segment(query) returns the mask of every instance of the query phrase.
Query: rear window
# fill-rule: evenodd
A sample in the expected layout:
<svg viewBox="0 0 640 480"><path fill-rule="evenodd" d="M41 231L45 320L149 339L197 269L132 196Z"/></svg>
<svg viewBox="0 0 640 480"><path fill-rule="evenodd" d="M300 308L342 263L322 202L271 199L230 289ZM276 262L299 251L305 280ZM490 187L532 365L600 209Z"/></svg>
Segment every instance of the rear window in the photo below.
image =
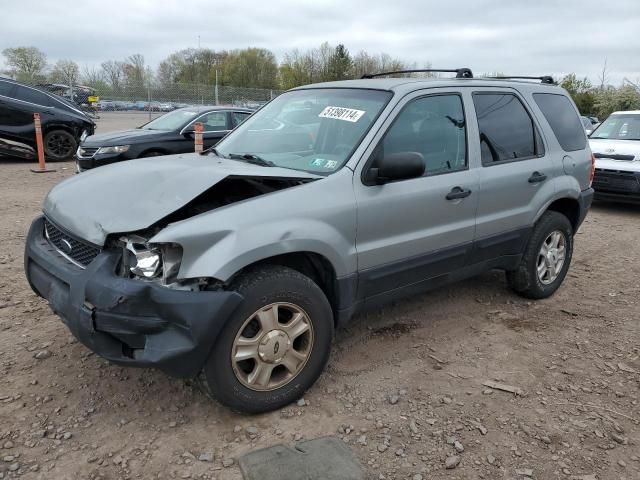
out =
<svg viewBox="0 0 640 480"><path fill-rule="evenodd" d="M548 122L562 148L566 151L570 151L583 150L586 146L586 137L584 129L576 112L570 100L565 95L538 93L533 95L534 99Z"/></svg>
<svg viewBox="0 0 640 480"><path fill-rule="evenodd" d="M543 146L532 120L524 106L514 94L492 93L483 93L475 92L473 97L480 134L482 164L486 166L501 162L527 159L542 155L544 150Z"/></svg>

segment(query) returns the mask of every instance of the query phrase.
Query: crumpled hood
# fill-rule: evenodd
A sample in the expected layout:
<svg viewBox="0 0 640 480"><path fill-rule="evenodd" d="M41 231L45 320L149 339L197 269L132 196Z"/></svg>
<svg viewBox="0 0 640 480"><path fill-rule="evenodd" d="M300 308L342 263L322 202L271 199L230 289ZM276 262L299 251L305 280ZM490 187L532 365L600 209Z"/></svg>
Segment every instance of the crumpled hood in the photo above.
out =
<svg viewBox="0 0 640 480"><path fill-rule="evenodd" d="M127 161L101 167L72 177L55 186L44 199L43 212L51 221L79 237L97 245L103 245L107 234L141 230L150 226L183 206L208 189L228 176L263 177L313 179L322 177L300 171L275 167L265 167L217 157L213 155L184 154Z"/></svg>
<svg viewBox="0 0 640 480"><path fill-rule="evenodd" d="M93 147L124 145L139 142L152 140L157 137L172 133L169 131L161 130L129 129L128 130L116 131L93 135L88 137L82 142L82 146Z"/></svg>

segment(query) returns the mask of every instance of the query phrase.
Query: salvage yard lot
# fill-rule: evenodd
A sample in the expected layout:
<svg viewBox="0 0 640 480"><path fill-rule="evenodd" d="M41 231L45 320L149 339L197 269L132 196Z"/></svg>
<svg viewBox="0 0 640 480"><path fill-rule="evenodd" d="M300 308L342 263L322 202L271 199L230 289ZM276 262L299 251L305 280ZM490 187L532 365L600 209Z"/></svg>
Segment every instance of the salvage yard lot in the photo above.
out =
<svg viewBox="0 0 640 480"><path fill-rule="evenodd" d="M51 164L57 172L33 175L27 162L0 159L0 245L0 478L48 479L53 478L169 478L240 479L237 457L254 449L326 435L340 435L351 447L370 478L401 479L516 479L640 479L640 305L640 208L596 203L577 237L573 263L564 284L553 298L537 302L526 301L506 289L502 273L490 274L400 302L359 317L338 333L328 370L301 403L271 414L253 416L237 415L212 402L190 385L155 371L127 369L108 364L75 341L47 304L30 291L23 274L23 243L29 223L39 210L42 198L55 183L74 174L73 162ZM146 122L146 114L103 114L98 132L131 127ZM520 396L482 385L490 380L522 389Z"/></svg>

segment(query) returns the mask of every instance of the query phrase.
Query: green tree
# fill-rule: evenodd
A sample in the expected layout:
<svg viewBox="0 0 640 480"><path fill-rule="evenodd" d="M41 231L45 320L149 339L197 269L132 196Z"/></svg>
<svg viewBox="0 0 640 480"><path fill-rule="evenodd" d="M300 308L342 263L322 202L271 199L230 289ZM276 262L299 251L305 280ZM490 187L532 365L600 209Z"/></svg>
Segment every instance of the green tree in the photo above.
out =
<svg viewBox="0 0 640 480"><path fill-rule="evenodd" d="M580 80L573 72L563 78L559 85L563 88L570 94L579 110L584 115L591 114L594 110L595 97L593 88L591 82L586 77Z"/></svg>
<svg viewBox="0 0 640 480"><path fill-rule="evenodd" d="M79 66L74 61L68 60L58 60L51 71L50 80L55 83L63 83L69 85L74 85L78 83L80 72Z"/></svg>
<svg viewBox="0 0 640 480"><path fill-rule="evenodd" d="M271 89L277 87L277 80L278 66L274 54L269 50L257 48L248 48L241 50L235 50L228 53L222 65L222 73L221 84L239 87L262 88Z"/></svg>
<svg viewBox="0 0 640 480"><path fill-rule="evenodd" d="M8 74L17 80L29 83L36 83L44 80L44 72L47 66L46 54L34 47L17 47L15 48L7 48L2 51L2 54L5 58L5 62L9 67Z"/></svg>
<svg viewBox="0 0 640 480"><path fill-rule="evenodd" d="M330 80L342 80L351 78L351 72L353 64L350 54L343 44L338 44L335 48L334 52L329 59L329 63L328 67Z"/></svg>

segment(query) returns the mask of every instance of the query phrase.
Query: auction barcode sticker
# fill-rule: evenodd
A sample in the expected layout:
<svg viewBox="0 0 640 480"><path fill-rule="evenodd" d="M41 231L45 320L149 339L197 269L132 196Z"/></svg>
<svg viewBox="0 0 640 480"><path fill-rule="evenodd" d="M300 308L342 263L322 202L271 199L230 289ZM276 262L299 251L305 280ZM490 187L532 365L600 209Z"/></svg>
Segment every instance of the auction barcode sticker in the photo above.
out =
<svg viewBox="0 0 640 480"><path fill-rule="evenodd" d="M361 110L332 106L327 106L319 115L319 117L324 118L329 118L347 121L352 122L357 122L366 112Z"/></svg>

